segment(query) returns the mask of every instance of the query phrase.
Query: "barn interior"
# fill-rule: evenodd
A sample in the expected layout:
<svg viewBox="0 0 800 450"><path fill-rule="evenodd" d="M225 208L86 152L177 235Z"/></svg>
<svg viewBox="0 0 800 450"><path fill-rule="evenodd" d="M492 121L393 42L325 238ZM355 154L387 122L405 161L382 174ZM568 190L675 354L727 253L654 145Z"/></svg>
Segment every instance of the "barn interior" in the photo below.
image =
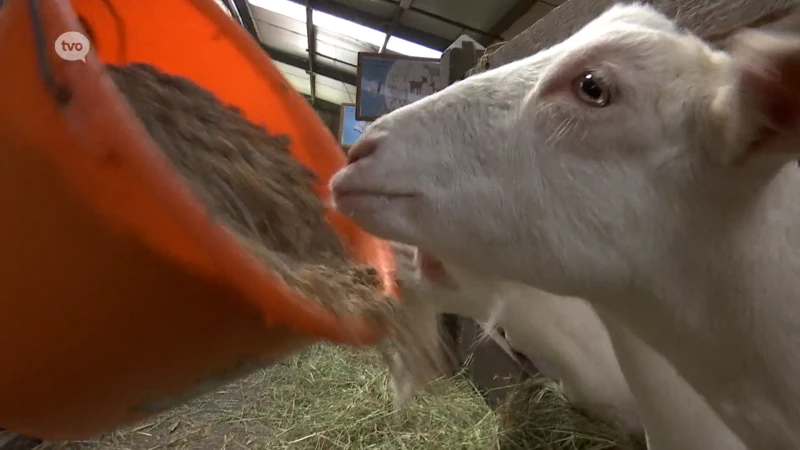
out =
<svg viewBox="0 0 800 450"><path fill-rule="evenodd" d="M86 439L50 439L6 427L2 420L15 417L13 412L0 413L0 450L105 449L109 450L202 449L408 449L462 448L466 449L645 450L644 438L627 432L617 424L607 424L570 403L559 382L546 378L528 357L508 347L502 327L489 331L470 317L444 313L438 317L443 348L453 358L449 367L425 390L400 409L396 408L389 371L381 354L370 349L355 349L322 336L242 376L235 377L163 412ZM196 5L214 3L260 51L258 63L268 64L314 111L311 144L334 142L343 156L373 119L469 77L529 56L568 37L615 2L607 0L161 0L175 10L203 10ZM792 31L798 29L797 0L766 2L755 0L654 0L648 1L712 44L724 47L735 31L748 26ZM17 13L29 6L32 18L40 7L76 8L137 9L143 0L0 0L0 36L23 28L3 15L13 7ZM386 72L376 87L370 87L368 58L436 68L435 80L406 75L396 84ZM0 143L5 139L7 148L22 147L9 117L0 119ZM251 60L254 53L242 51L244 44L229 37L231 31L221 26L219 34L237 43L239 51ZM42 70L42 92L53 87L47 70ZM171 230L157 245L177 239L180 232ZM364 99L372 98L381 103L379 112ZM0 398L13 398L13 389L7 388ZM44 23L63 13L49 12ZM33 37L24 42L37 49ZM233 70L229 83L238 82ZM156 5L151 14L162 14Z"/></svg>

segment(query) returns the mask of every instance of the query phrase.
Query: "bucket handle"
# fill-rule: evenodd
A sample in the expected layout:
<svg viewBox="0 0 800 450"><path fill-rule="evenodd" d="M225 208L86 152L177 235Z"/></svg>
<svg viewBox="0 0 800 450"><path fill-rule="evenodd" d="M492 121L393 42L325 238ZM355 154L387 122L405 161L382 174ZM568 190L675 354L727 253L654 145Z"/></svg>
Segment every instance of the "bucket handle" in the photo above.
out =
<svg viewBox="0 0 800 450"><path fill-rule="evenodd" d="M35 42L40 74L42 75L47 88L59 105L63 107L68 104L73 94L67 89L61 86L56 82L46 49L47 45L45 41L45 37L44 28L40 12L40 0L29 0L29 4L31 20Z"/></svg>
<svg viewBox="0 0 800 450"><path fill-rule="evenodd" d="M55 78L48 56L47 45L45 35L44 26L41 15L39 0L29 0L29 5L32 25L35 42L40 74L43 78L48 90L54 98L59 106L63 107L69 104L72 94L70 90L58 84ZM123 59L126 47L126 34L124 28L124 22L111 0L101 0L108 10L115 23L118 33L118 38ZM91 39L92 45L96 45L95 37L87 22L84 18L79 16L79 22ZM0 7L2 7L4 0L0 0Z"/></svg>

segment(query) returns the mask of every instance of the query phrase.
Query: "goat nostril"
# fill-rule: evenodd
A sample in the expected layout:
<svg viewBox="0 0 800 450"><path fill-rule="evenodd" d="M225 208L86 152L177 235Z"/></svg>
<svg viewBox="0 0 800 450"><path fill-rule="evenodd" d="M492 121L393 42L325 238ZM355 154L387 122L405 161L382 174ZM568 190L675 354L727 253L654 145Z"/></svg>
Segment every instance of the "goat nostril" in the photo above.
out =
<svg viewBox="0 0 800 450"><path fill-rule="evenodd" d="M377 150L378 144L377 139L363 139L359 141L353 146L349 150L347 154L347 163L352 164L361 159L365 158Z"/></svg>

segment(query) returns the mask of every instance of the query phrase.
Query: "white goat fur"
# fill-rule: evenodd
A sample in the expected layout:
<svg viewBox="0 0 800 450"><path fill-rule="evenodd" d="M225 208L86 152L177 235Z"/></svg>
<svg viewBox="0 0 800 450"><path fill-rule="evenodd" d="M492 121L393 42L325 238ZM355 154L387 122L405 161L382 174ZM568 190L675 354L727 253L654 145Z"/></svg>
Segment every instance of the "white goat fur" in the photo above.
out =
<svg viewBox="0 0 800 450"><path fill-rule="evenodd" d="M376 120L350 152L357 157L331 180L336 207L377 236L415 245L476 271L518 281L556 294L583 298L601 308L668 360L750 449L793 450L800 448L800 307L795 303L800 282L800 181L794 163L800 143L796 115L782 116L781 109L798 112L798 80L785 70L800 67L800 40L750 30L739 35L730 54L716 51L648 6L615 6L566 40L533 56L465 80ZM605 107L590 106L577 92L578 78L591 70L611 100Z"/></svg>
<svg viewBox="0 0 800 450"><path fill-rule="evenodd" d="M664 358L633 335L608 314L595 312L588 304L577 298L560 297L521 285L487 278L452 264L441 262L450 285L425 279L419 264L409 260L417 250L394 243L401 278L404 282L404 297L420 304L425 296L435 311L453 313L505 327L509 346L527 357L549 378L562 381L567 396L572 402L599 419L620 424L626 431L641 437L646 428L648 450L746 450L745 446L725 425L717 415ZM397 364L392 372L393 389L404 396L411 396L427 379L418 379L401 364ZM504 307L495 310L496 303ZM432 314L429 310L417 314Z"/></svg>
<svg viewBox="0 0 800 450"><path fill-rule="evenodd" d="M681 377L667 360L634 335L609 314L598 310L598 315L609 332L615 353L630 389L635 397L642 424L646 430L648 450L746 450L747 448L739 439L722 421L703 398Z"/></svg>
<svg viewBox="0 0 800 450"><path fill-rule="evenodd" d="M644 431L639 420L634 399L617 362L608 334L592 308L584 300L558 297L521 284L492 280L451 264L443 265L449 283L431 281L409 257L416 258L416 250L404 251L394 244L399 278L402 282L402 293L406 301L420 302L420 297L435 306L435 310L421 313L449 313L471 318L492 330L495 325L504 329L509 346L524 355L547 377L561 382L568 400L599 420L617 424L629 433L644 437ZM420 389L427 379L420 379L406 370L413 362L408 361L394 366L392 373L393 388L400 401Z"/></svg>

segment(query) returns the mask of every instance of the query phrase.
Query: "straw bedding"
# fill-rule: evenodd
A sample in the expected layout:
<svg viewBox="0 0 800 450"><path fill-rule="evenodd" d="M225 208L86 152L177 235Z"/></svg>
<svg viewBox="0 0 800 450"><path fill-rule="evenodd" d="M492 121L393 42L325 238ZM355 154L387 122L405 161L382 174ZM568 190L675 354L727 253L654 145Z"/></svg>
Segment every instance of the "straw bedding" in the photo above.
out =
<svg viewBox="0 0 800 450"><path fill-rule="evenodd" d="M223 449L276 450L429 450L452 449L475 450L644 450L618 429L592 420L571 408L556 384L537 378L528 380L515 387L509 399L494 413L472 385L462 377L438 380L423 394L413 400L402 410L395 410L383 362L375 352L355 352L328 345L318 345L243 379L232 383L187 404L124 430L104 435L93 441L65 443L46 443L36 450L219 450Z"/></svg>

